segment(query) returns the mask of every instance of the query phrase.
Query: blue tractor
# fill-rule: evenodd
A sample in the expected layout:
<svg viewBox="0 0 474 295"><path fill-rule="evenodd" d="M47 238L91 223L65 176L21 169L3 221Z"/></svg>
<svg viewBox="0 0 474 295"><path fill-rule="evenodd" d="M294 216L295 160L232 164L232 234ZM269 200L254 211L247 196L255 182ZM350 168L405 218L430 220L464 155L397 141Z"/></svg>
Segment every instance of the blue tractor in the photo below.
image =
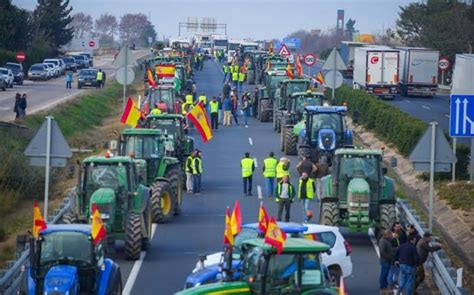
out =
<svg viewBox="0 0 474 295"><path fill-rule="evenodd" d="M91 225L83 224L64 224L60 225L48 224L47 229L41 231L37 239L30 238L30 264L25 272L26 278L21 294L38 295L36 294L75 295L82 294L109 295L122 294L122 284L120 267L110 259L104 257L104 243L94 245L91 235Z"/></svg>
<svg viewBox="0 0 474 295"><path fill-rule="evenodd" d="M347 129L344 118L347 112L347 106L307 106L305 109L304 120L295 126L294 131L298 136L298 154L301 158L303 156L310 157L313 162L319 165L328 167L332 166L335 150L340 148L353 146L353 135L352 130Z"/></svg>

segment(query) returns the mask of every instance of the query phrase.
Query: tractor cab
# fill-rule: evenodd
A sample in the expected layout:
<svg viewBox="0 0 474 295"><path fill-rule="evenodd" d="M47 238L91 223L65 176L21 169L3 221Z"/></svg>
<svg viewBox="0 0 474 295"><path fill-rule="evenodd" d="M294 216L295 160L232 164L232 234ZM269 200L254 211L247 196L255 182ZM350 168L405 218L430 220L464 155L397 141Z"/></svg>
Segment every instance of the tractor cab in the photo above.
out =
<svg viewBox="0 0 474 295"><path fill-rule="evenodd" d="M313 92L309 90L305 92L298 92L292 93L287 101L287 112L290 117L285 120L285 124L296 124L298 121L302 120L305 107L310 106L322 106L324 98L324 94L320 92Z"/></svg>
<svg viewBox="0 0 474 295"><path fill-rule="evenodd" d="M104 257L104 248L102 242L94 246L91 235L91 226L83 224L63 225L48 224L47 228L40 232L38 239L30 238L30 265L28 271L28 290L27 294L120 294L122 286L119 266L111 260Z"/></svg>
<svg viewBox="0 0 474 295"><path fill-rule="evenodd" d="M288 78L285 71L283 70L269 70L264 73L263 78L264 91L263 95L258 96L261 97L267 97L271 99L274 99L276 90L279 88L281 83Z"/></svg>
<svg viewBox="0 0 474 295"><path fill-rule="evenodd" d="M163 112L168 113L174 113L175 105L176 100L175 91L173 87L169 85L160 85L156 88L149 89L148 93L145 99L142 104L141 109L147 108L143 105L147 105L149 110L153 109L157 104L159 109Z"/></svg>

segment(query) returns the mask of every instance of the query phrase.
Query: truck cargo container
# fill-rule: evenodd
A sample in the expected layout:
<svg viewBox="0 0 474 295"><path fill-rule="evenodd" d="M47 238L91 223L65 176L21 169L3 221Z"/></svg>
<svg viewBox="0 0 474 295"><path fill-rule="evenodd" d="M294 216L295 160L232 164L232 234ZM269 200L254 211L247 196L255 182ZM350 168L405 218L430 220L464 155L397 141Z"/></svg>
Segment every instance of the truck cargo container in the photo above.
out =
<svg viewBox="0 0 474 295"><path fill-rule="evenodd" d="M399 72L400 76L399 87L400 93L405 96L426 96L431 97L435 95L437 90L438 74L439 51L422 48L401 47L399 48L400 54L400 67Z"/></svg>

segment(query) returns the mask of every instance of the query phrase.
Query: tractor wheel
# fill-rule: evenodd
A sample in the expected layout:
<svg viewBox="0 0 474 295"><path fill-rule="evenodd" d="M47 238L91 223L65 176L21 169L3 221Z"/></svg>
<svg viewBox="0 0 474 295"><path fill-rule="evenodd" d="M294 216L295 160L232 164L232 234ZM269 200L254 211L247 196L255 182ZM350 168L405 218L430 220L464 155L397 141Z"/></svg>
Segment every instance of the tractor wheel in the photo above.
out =
<svg viewBox="0 0 474 295"><path fill-rule="evenodd" d="M172 197L172 190L169 183L162 181L158 181L153 184L152 187L151 206L152 210L153 222L158 223L167 223L171 221L173 217L174 207L174 203Z"/></svg>
<svg viewBox="0 0 474 295"><path fill-rule="evenodd" d="M323 202L321 206L320 219L320 224L334 226L338 226L340 222L340 217L339 206L337 202Z"/></svg>
<svg viewBox="0 0 474 295"><path fill-rule="evenodd" d="M142 242L141 223L141 219L139 214L129 213L127 220L126 232L125 243L125 254L127 259L132 260L137 260L140 255Z"/></svg>
<svg viewBox="0 0 474 295"><path fill-rule="evenodd" d="M75 215L71 212L66 212L61 218L61 223L64 224L71 224L76 223L76 219Z"/></svg>
<svg viewBox="0 0 474 295"><path fill-rule="evenodd" d="M260 101L260 107L259 112L260 110L259 120L262 122L269 122L270 120L270 111L268 110L270 105L270 101L269 99L265 99Z"/></svg>
<svg viewBox="0 0 474 295"><path fill-rule="evenodd" d="M178 215L181 213L181 209L183 189L182 186L183 182L182 173L178 165L174 166L170 169L166 171L165 176L169 181L171 186L171 190L174 204L174 209L173 213L174 215Z"/></svg>
<svg viewBox="0 0 474 295"><path fill-rule="evenodd" d="M380 221L379 226L376 230L376 235L377 237L382 234L384 230L390 229L393 224L396 220L396 213L395 204L380 204L379 211Z"/></svg>
<svg viewBox="0 0 474 295"><path fill-rule="evenodd" d="M145 223L146 231L147 229L146 238L143 234L142 236L142 250L147 251L151 242L152 222L153 224L152 212L151 205L149 204L146 209L143 213L143 219Z"/></svg>
<svg viewBox="0 0 474 295"><path fill-rule="evenodd" d="M285 148L285 127L281 127L283 128L281 132L279 138L280 136L280 150L283 152Z"/></svg>
<svg viewBox="0 0 474 295"><path fill-rule="evenodd" d="M273 124L273 130L277 131L277 127L276 116L277 116L275 110L273 110L272 122Z"/></svg>
<svg viewBox="0 0 474 295"><path fill-rule="evenodd" d="M297 141L298 139L296 135L294 134L293 129L294 128L285 128L284 131L285 129L284 137L285 135L284 144L285 142L284 148L285 146L285 154L288 155L296 155L297 153Z"/></svg>
<svg viewBox="0 0 474 295"><path fill-rule="evenodd" d="M276 125L277 123L277 132L280 133L282 132L282 125L281 120L279 116L277 116Z"/></svg>

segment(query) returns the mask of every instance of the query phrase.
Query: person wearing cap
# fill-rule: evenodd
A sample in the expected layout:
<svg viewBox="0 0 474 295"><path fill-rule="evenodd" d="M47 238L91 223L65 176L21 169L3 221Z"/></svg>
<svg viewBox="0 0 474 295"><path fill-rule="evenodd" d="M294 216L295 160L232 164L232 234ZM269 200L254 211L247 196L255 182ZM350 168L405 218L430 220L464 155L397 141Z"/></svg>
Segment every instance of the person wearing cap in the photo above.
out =
<svg viewBox="0 0 474 295"><path fill-rule="evenodd" d="M242 178L243 180L244 195L248 196L252 196L252 181L253 173L255 169L255 165L254 161L250 156L249 152L246 152L244 158L241 159Z"/></svg>
<svg viewBox="0 0 474 295"><path fill-rule="evenodd" d="M281 158L280 158L279 162L276 167L276 172L277 182L280 182L283 177L286 176L290 177L289 166L290 166L290 162L288 158L284 157L283 157Z"/></svg>
<svg viewBox="0 0 474 295"><path fill-rule="evenodd" d="M277 161L274 156L274 152L270 152L268 157L264 159L263 164L262 171L263 169L263 175L265 179L266 189L267 195L268 197L272 197L274 193L275 182Z"/></svg>
<svg viewBox="0 0 474 295"><path fill-rule="evenodd" d="M278 204L278 208L277 221L282 221L282 217L283 209L285 209L285 222L289 222L290 218L291 203L293 203L295 192L293 185L290 182L288 176L283 176L282 181L278 182L277 187L275 191L275 200Z"/></svg>
<svg viewBox="0 0 474 295"><path fill-rule="evenodd" d="M416 246L418 255L420 260L416 270L416 274L415 285L414 290L416 290L419 285L424 281L425 277L424 263L426 262L428 257L430 253L435 252L443 248L439 245L430 246L432 239L432 234L428 231L423 234L423 238L421 238Z"/></svg>
<svg viewBox="0 0 474 295"><path fill-rule="evenodd" d="M218 121L219 103L216 97L214 96L209 104L210 106L211 127L211 129L216 130L218 129Z"/></svg>
<svg viewBox="0 0 474 295"><path fill-rule="evenodd" d="M413 294L414 288L416 269L420 262L416 245L415 247L416 238L414 235L410 235L407 239L407 241L400 246L396 253L395 264L400 267L400 271L399 284L398 294Z"/></svg>

